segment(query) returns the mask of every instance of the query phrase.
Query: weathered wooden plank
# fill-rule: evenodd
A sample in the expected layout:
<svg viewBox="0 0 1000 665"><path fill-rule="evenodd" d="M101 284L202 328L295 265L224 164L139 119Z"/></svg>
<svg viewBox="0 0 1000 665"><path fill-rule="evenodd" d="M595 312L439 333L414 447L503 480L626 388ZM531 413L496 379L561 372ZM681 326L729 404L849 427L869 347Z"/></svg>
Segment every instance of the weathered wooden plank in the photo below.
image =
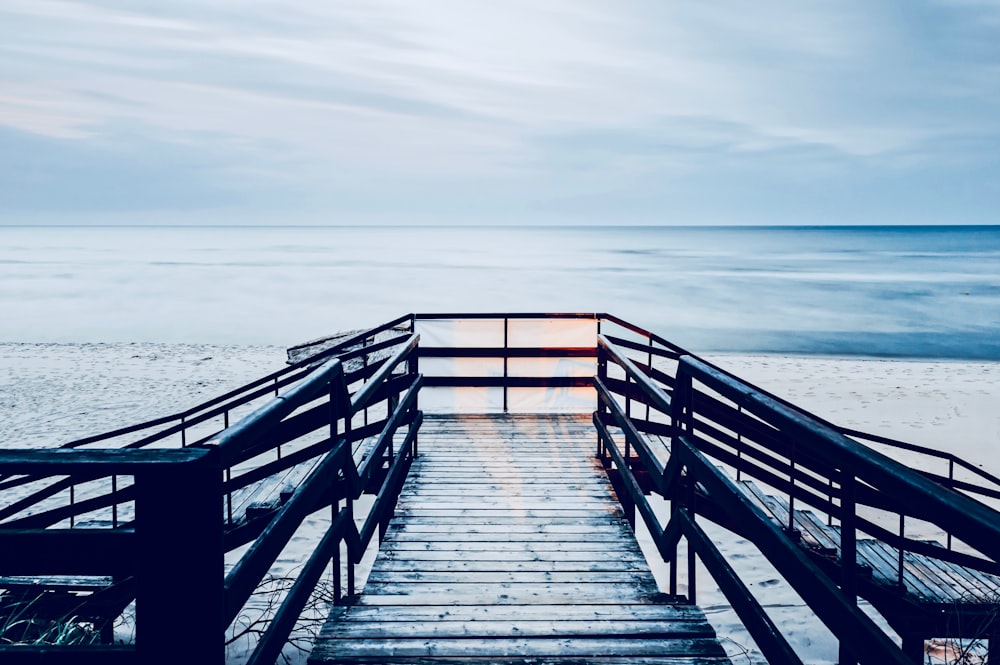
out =
<svg viewBox="0 0 1000 665"><path fill-rule="evenodd" d="M465 536L476 534L569 534L578 536L582 534L609 534L627 538L631 535L625 522L621 522L617 527L606 520L585 522L580 520L565 521L553 524L545 520L536 520L528 522L521 520L511 520L507 523L484 523L480 521L445 522L420 520L416 518L409 520L392 522L387 534L403 539L420 534L458 535Z"/></svg>
<svg viewBox="0 0 1000 665"><path fill-rule="evenodd" d="M395 513L397 519L407 519L414 516L423 517L473 517L477 519L492 518L508 519L519 516L526 519L579 518L591 518L604 515L620 519L625 515L618 504L609 504L584 508L569 507L561 508L546 508L526 509L520 508L514 512L508 508L429 508L412 505L398 508Z"/></svg>
<svg viewBox="0 0 1000 665"><path fill-rule="evenodd" d="M515 549L503 549L479 543L470 543L468 547L452 547L436 549L429 547L383 549L378 555L391 559L404 559L412 561L439 561L459 558L469 561L584 561L604 562L615 561L622 563L639 563L646 560L641 553L633 551L623 552L613 552L604 547L585 549L582 543L579 548L569 551L555 547L546 548L543 542L536 548L522 547Z"/></svg>
<svg viewBox="0 0 1000 665"><path fill-rule="evenodd" d="M451 477L432 481L416 479L410 483L410 488L423 492L432 491L466 491L483 492L508 491L517 488L526 490L525 483L526 479L520 475L501 480L485 474L471 475L459 478ZM580 475L569 479L561 473L561 488L576 491L602 491L606 493L611 486L609 482L601 482L591 477ZM537 476L542 479L546 476Z"/></svg>
<svg viewBox="0 0 1000 665"><path fill-rule="evenodd" d="M533 549L538 549L540 544L547 543L552 546L545 549L559 549L562 545L576 550L582 537L586 537L588 545L600 549L622 545L627 542L621 536L611 533L568 533L564 532L542 533L479 533L459 531L448 533L437 533L417 532L406 534L394 533L386 537L384 545L389 548L390 543L413 545L412 549L427 549L422 546L433 542L434 547L447 548L457 552L462 551L461 544L465 543L472 547L485 544L487 548L499 545L497 549L504 550L510 543L522 543Z"/></svg>
<svg viewBox="0 0 1000 665"><path fill-rule="evenodd" d="M361 605L453 605L487 602L497 604L522 606L534 604L553 605L573 605L577 603L617 605L623 602L653 602L658 599L655 594L628 593L623 591L619 594L612 596L609 590L600 588L588 589L571 588L566 590L548 589L511 588L497 591L491 594L477 589L463 595L456 593L442 596L439 589L435 588L424 593L417 590L408 593L378 594L366 591L358 602Z"/></svg>
<svg viewBox="0 0 1000 665"><path fill-rule="evenodd" d="M534 584L553 583L610 583L649 586L652 580L648 573L632 571L581 572L555 571L482 571L478 572L462 571L411 571L378 569L371 572L367 580L368 584L427 582L456 582L480 584L499 584L522 583Z"/></svg>
<svg viewBox="0 0 1000 665"><path fill-rule="evenodd" d="M370 621L392 622L427 621L433 620L466 622L473 621L551 621L557 611L559 620L576 621L610 621L616 619L626 621L705 621L704 614L698 607L684 604L623 604L618 605L600 604L576 604L571 606L538 604L523 606L499 605L428 606L386 605L374 607L356 606L335 607L331 613L327 629L335 622Z"/></svg>
<svg viewBox="0 0 1000 665"><path fill-rule="evenodd" d="M317 644L313 658L350 659L355 656L370 656L374 650L385 658L406 659L444 656L454 658L467 656L496 658L500 657L537 658L556 654L564 658L584 658L606 656L626 657L639 656L724 656L724 652L716 640L691 638L667 639L646 638L615 640L596 638L572 638L494 638L489 640L451 639L430 640L409 638L359 641L348 639L323 641Z"/></svg>
<svg viewBox="0 0 1000 665"><path fill-rule="evenodd" d="M937 565L952 571L953 575L964 579L970 588L969 597L984 602L996 603L1000 596L1000 578L974 569L964 567L954 563L938 559L934 559ZM940 543L933 542L933 544L940 546Z"/></svg>
<svg viewBox="0 0 1000 665"><path fill-rule="evenodd" d="M897 563L895 550L889 551L883 548L879 542L871 539L858 539L857 544L858 559L872 568L873 579L878 581L888 586L894 585L897 579ZM916 597L921 602L934 602L937 595L936 591L932 590L921 580L913 575L904 564L904 574L903 578L907 593Z"/></svg>
<svg viewBox="0 0 1000 665"><path fill-rule="evenodd" d="M409 558L392 559L387 557L379 560L373 570L386 571L466 571L470 572L501 571L516 571L559 572L611 572L648 571L648 565L645 559L634 558L630 561L614 560L599 561L589 560L512 560L508 558L496 557L484 560L468 560L467 556L458 561L447 557L436 559L425 558L420 560Z"/></svg>
<svg viewBox="0 0 1000 665"><path fill-rule="evenodd" d="M399 621L486 621L551 620L558 615L559 620L578 621L607 621L618 619L625 621L704 621L704 615L700 608L685 604L623 604L616 605L602 604L598 605L576 604L571 606L538 604L525 606L495 605L431 606L390 606L367 607L363 606L335 607L331 613L331 623L356 621L363 622L376 620L384 622Z"/></svg>
<svg viewBox="0 0 1000 665"><path fill-rule="evenodd" d="M391 522L390 529L397 529L401 531L421 530L425 526L432 529L452 527L458 528L487 529L532 529L552 527L564 527L568 530L575 528L584 529L602 529L611 520L602 512L601 514L587 513L583 516L572 517L536 517L507 514L499 517L485 517L468 514L433 516L406 515L406 519L395 519ZM620 524L627 528L625 518L619 518Z"/></svg>
<svg viewBox="0 0 1000 665"><path fill-rule="evenodd" d="M370 622L342 622L332 624L330 630L323 632L323 639L364 639L409 638L430 639L467 638L486 639L511 637L557 637L572 633L576 639L599 638L621 639L631 637L656 638L715 637L715 632L707 621L639 621L617 620L593 621L552 620L516 621L439 621L407 622L405 626L399 626L376 619Z"/></svg>
<svg viewBox="0 0 1000 665"><path fill-rule="evenodd" d="M453 490L433 489L420 492L421 501L430 503L454 501L458 499L463 499L474 504L485 503L492 503L498 500L510 504L518 504L522 502L557 501L574 501L606 502L610 497L610 492L597 490L593 491L577 490L570 488L548 488L526 485L514 496L507 495L499 499L494 498L497 494L486 489L476 493L469 490ZM510 490L516 489L511 486Z"/></svg>
<svg viewBox="0 0 1000 665"><path fill-rule="evenodd" d="M820 545L824 552L831 553L835 553L839 552L840 545L838 535L812 511L801 511L797 516L797 523L803 531L807 530Z"/></svg>
<svg viewBox="0 0 1000 665"><path fill-rule="evenodd" d="M420 436L421 453L406 484L361 597L355 605L334 610L311 657L312 662L367 663L483 662L496 663L714 663L727 662L702 612L693 606L665 604L667 597L659 591L601 465L594 461L594 435L588 418L478 418L474 429L463 420L428 419ZM447 423L448 435L441 435L441 423Z"/></svg>
<svg viewBox="0 0 1000 665"><path fill-rule="evenodd" d="M461 497L441 498L432 497L425 500L418 500L409 495L400 498L399 505L403 510L419 507L426 509L451 510L471 509L492 510L559 510L553 507L554 501L541 497L532 497L528 499L519 499L515 497L500 498L492 500L470 498L468 501L459 501ZM583 508L602 509L609 499L602 500L594 498L573 498L572 506L567 505L566 510L579 510Z"/></svg>
<svg viewBox="0 0 1000 665"><path fill-rule="evenodd" d="M593 656L582 660L576 657L533 657L529 659L515 656L505 657L463 655L459 657L441 656L429 656L417 658L409 657L395 662L404 662L408 665L449 665L472 664L495 665L581 665L585 664L600 665L722 665L731 663L727 656L628 656L624 657L608 656ZM383 656L367 657L360 654L349 658L344 657L321 661L346 665L383 665L386 661Z"/></svg>

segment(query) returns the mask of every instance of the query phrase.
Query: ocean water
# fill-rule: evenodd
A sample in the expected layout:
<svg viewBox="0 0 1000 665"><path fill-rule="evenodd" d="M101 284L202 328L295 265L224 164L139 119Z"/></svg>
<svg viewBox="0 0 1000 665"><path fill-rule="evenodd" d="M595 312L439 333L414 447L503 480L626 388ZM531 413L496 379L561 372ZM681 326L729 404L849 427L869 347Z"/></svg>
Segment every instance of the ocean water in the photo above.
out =
<svg viewBox="0 0 1000 665"><path fill-rule="evenodd" d="M748 352L979 359L1000 359L1000 227L708 227L24 227L0 227L0 342L164 342L289 345L340 330L371 326L412 311L606 311L619 315L698 352Z"/></svg>

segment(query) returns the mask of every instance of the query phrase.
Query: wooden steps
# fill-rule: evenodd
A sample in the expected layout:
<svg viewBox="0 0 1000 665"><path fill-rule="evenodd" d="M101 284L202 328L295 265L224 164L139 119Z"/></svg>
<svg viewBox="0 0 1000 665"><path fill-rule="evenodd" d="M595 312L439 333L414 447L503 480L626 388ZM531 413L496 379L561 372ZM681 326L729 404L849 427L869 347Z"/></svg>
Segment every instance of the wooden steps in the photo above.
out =
<svg viewBox="0 0 1000 665"><path fill-rule="evenodd" d="M648 664L729 662L701 610L661 595L601 466L594 459L594 433L586 416L486 416L426 418L420 434L420 451L362 595L354 606L334 609L310 656L310 663L612 663Z"/></svg>
<svg viewBox="0 0 1000 665"><path fill-rule="evenodd" d="M975 605L994 606L1000 603L1000 577L958 565L919 553L903 552L903 589L898 586L898 550L884 542L870 538L858 538L857 543L857 564L864 572L869 573L874 584L906 595L910 601L920 605L942 605L950 608L960 605ZM824 556L839 558L840 546L840 527L826 524L810 511L795 510L793 523L804 548ZM743 480L736 484L781 528L787 528L789 506L785 498L769 495L751 480ZM934 545L941 546L938 542L928 541Z"/></svg>

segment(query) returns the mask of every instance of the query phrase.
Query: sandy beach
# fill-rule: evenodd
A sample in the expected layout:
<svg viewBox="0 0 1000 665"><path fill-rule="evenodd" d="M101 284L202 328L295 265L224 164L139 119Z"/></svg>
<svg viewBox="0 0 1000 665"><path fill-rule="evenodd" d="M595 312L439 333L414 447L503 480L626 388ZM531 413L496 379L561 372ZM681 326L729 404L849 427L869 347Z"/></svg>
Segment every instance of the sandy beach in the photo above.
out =
<svg viewBox="0 0 1000 665"><path fill-rule="evenodd" d="M0 439L4 447L43 447L185 408L283 366L283 347L158 344L0 344ZM1000 471L1000 408L1000 363L980 362L769 356L717 355L710 360L760 386L838 424L955 453L995 473ZM836 642L783 581L744 541L718 532L719 544L808 663L836 663ZM764 662L745 650L753 647L732 612L705 576L700 581L698 599L737 663ZM310 547L310 533L303 533L283 555L278 565L284 572L296 566L296 556ZM240 649L233 649L232 662L240 662ZM324 520L317 518L311 530L318 532ZM665 581L665 568L654 564Z"/></svg>

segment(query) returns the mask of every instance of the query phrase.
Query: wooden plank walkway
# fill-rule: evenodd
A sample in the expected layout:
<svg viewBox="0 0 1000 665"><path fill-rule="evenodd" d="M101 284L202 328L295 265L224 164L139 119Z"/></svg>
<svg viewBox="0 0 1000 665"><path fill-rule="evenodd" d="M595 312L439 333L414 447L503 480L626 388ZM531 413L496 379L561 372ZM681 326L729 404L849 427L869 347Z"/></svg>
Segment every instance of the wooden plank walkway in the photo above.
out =
<svg viewBox="0 0 1000 665"><path fill-rule="evenodd" d="M429 663L434 662L684 664L729 663L701 609L661 595L602 468L594 459L595 435L589 416L548 415L514 416L475 416L427 417L420 432L420 454L404 487L396 513L357 605L334 609L310 656L310 663Z"/></svg>
<svg viewBox="0 0 1000 665"><path fill-rule="evenodd" d="M881 541L869 538L862 538L857 540L857 564L870 571L872 582L885 588L904 593L910 602L919 605L953 608L964 605L980 605L991 608L995 607L1000 596L1000 577L914 552L903 552L903 589L898 589L898 550ZM839 558L840 552L840 527L828 525L812 512L795 509L794 524L800 535L800 544L803 548ZM755 482L744 480L737 484L778 526L787 527L789 506L785 498L766 494Z"/></svg>

